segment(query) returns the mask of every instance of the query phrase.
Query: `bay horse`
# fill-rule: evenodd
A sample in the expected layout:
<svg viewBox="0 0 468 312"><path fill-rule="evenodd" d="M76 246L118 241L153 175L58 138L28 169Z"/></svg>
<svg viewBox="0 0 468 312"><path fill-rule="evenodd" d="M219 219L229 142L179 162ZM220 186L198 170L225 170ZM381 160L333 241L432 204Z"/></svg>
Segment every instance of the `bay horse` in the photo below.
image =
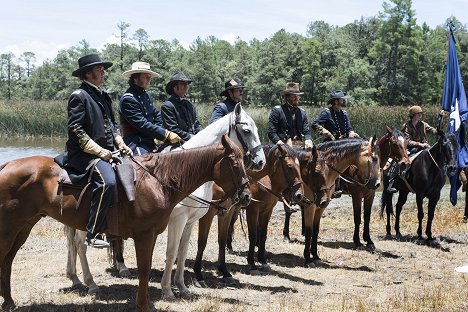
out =
<svg viewBox="0 0 468 312"><path fill-rule="evenodd" d="M317 146L318 151L328 151L329 155L327 161L327 166L331 169L328 174L327 181L335 181L348 167L353 166L355 174L352 179L359 184L367 187L371 189L377 189L380 184L380 151L374 135L370 140L358 139L344 139L322 143ZM318 205L313 200L311 205L304 208L304 228L305 244L304 251L305 265L309 267L314 267L322 264L321 260L318 254L317 244L321 218L327 205ZM320 185L315 187L320 189ZM333 184L332 189L335 189ZM326 190L329 187L325 186Z"/></svg>
<svg viewBox="0 0 468 312"><path fill-rule="evenodd" d="M406 202L409 192L416 193L416 202L418 211L417 215L418 219L417 240L423 242L422 231L422 222L424 217L423 204L424 198L428 198L428 215L425 232L427 238L426 242L430 245L436 244L432 234L431 228L436 206L440 198L441 190L445 183L446 179L446 174L450 176L456 173L457 167L458 145L454 133L445 133L438 128L438 139L436 143L428 149L422 151L414 158L406 175L406 183L401 177L397 177L397 183L396 187L399 192L398 199L396 204L395 229L397 239L402 239L399 223L401 213L403 206ZM392 239L391 230L390 218L393 211L393 194L389 192L384 188L381 201L381 216L385 208L387 217L386 232L386 238Z"/></svg>
<svg viewBox="0 0 468 312"><path fill-rule="evenodd" d="M131 237L134 241L137 261L139 284L135 300L138 311L147 312L155 309L150 301L148 286L153 252L157 235L163 232L167 226L170 215L175 205L205 182L213 180L226 190L234 190L228 197L241 192L241 196L249 196L248 179L243 163L243 153L226 135L222 137L221 144L195 149L179 151L160 155L153 153L140 157L135 157L136 161L133 165L136 170L136 198L134 202L127 202L123 193L119 192L120 206L110 210L108 217L116 217L118 225L111 223L105 232L125 238ZM11 294L11 271L12 263L17 252L27 239L34 225L44 216L49 216L72 227L85 230L89 212L90 200L90 191L85 195L81 202L80 209L76 209L77 201L80 192L72 188L63 188L63 196L59 192L59 178L61 169L51 157L33 156L7 162L0 167L0 294L3 298L2 309L7 310L15 309L15 304Z"/></svg>
<svg viewBox="0 0 468 312"><path fill-rule="evenodd" d="M344 177L350 177L350 180L343 179L342 184L343 190L347 194L351 195L353 199L353 206L355 229L353 240L356 247L361 247L359 236L359 229L361 221L361 202L364 206L364 240L368 243L367 247L375 250L375 246L370 238L369 231L369 224L372 204L375 194L375 190L358 183L357 177L356 166L352 165L343 172ZM401 166L409 166L409 159L407 155L407 141L403 134L397 129L392 129L386 126L386 134L375 141L379 148L380 166L382 169L390 157L399 160ZM286 212L283 231L284 241L291 242L289 227L292 212ZM304 210L301 206L302 228L302 234L304 231Z"/></svg>
<svg viewBox="0 0 468 312"><path fill-rule="evenodd" d="M263 148L267 157L266 165L261 171L257 172L248 171L249 176L252 178L251 187L251 192L256 192L261 189L274 197L275 203L279 198L284 196L287 201L295 203L308 200L301 194L304 194L304 187L298 160L298 153L285 145L264 145ZM223 276L221 281L225 284L231 284L235 283L226 265L226 244L229 225L236 209L228 209L226 213L219 214L217 209L210 207L207 213L199 220L198 239L198 248L197 255L194 266L194 270L199 286L206 287L203 275L201 271L203 254L205 250L211 225L214 217L218 214L218 244L219 248L218 257L218 269ZM255 209L251 204L255 202L262 206L264 202L263 198L257 198L252 194L253 199L245 210ZM217 199L222 198L223 192L219 187L215 187L213 197L213 199ZM269 181L276 181L275 185L269 184ZM268 222L262 224L262 228L266 227ZM226 203L227 207L229 207L231 203ZM266 234L261 237L266 239ZM307 155L312 155L309 151ZM249 228L249 237L251 232Z"/></svg>
<svg viewBox="0 0 468 312"><path fill-rule="evenodd" d="M364 223L363 232L363 239L366 243L366 248L370 251L375 251L376 247L370 236L370 222L372 207L375 196L375 190L356 182L354 166L350 166L344 173L341 184L345 194L349 194L352 198L354 221L354 230L353 241L356 248L363 247L360 238L359 232L361 221L361 205L363 208ZM380 151L380 168L382 171L389 158L398 161L398 166L404 170L409 166L410 162L407 147L408 141L401 131L397 129L392 129L386 126L386 134L378 138L376 142ZM346 179L346 177L351 177L351 179Z"/></svg>
<svg viewBox="0 0 468 312"><path fill-rule="evenodd" d="M215 144L220 141L223 134L228 133L233 142L245 151L244 164L248 164L254 171L262 169L266 161L261 145L256 124L239 103L232 112L206 127L181 146L181 149L188 149ZM194 223L209 210L207 205L200 201L189 197L175 206L168 223L168 239L166 257L166 267L162 282L163 299L173 299L174 295L170 287L170 277L171 269L175 259L178 259L177 265L176 280L182 297L189 297L190 293L185 285L183 277L185 259L191 231ZM68 247L67 275L72 281L72 289L82 289L83 286L76 273L76 260L78 252L83 272L84 281L88 288L88 294L92 294L98 291L98 287L94 281L89 268L86 256L86 246L84 242L86 232L70 228L65 226L67 235ZM109 257L121 277L130 277L130 272L124 262L123 254L124 250L123 240L114 236L110 241ZM193 195L206 201L211 201L213 182L208 182L194 191Z"/></svg>

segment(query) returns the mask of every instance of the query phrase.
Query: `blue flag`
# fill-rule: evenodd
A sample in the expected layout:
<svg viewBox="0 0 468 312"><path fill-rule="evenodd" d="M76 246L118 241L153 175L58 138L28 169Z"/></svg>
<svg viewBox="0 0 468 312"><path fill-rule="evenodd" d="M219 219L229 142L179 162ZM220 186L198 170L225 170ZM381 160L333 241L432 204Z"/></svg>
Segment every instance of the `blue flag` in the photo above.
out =
<svg viewBox="0 0 468 312"><path fill-rule="evenodd" d="M457 192L461 185L459 175L462 169L468 165L468 150L465 143L465 124L468 117L468 106L465 92L461 77L461 74L456 49L456 44L453 32L452 25L450 25L450 36L444 86L444 91L442 101L442 106L443 110L450 112L448 123L448 131L452 133L456 133L457 140L459 145L458 164L458 169L456 174L449 178L451 186L450 196L450 200L453 206L457 203Z"/></svg>

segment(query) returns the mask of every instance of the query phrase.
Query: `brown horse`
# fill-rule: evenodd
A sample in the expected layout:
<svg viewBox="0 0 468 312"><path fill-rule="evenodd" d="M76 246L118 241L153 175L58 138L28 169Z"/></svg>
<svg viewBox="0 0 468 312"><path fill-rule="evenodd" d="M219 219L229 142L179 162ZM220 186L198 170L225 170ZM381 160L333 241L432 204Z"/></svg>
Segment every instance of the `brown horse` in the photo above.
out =
<svg viewBox="0 0 468 312"><path fill-rule="evenodd" d="M242 196L250 196L247 182L247 177L243 164L243 153L227 136L222 136L222 145L218 145L163 154L152 154L136 158L140 165L134 164L137 173L136 188L136 200L132 203L125 201L124 194L119 193L120 203L119 209L111 209L110 214L124 214L119 220L118 225L108 229L108 233L126 238L130 237L134 239L138 271L139 285L136 297L137 309L145 312L154 310L154 305L150 303L148 289L153 250L157 236L165 230L171 213L175 205L205 182L214 181L227 190L234 189L233 193L243 191ZM61 169L51 157L34 156L8 162L0 168L0 294L4 299L2 306L4 310L14 309L15 304L11 296L11 271L12 263L17 252L27 239L33 226L44 216L49 216L72 227L83 230L88 220L90 195L84 197L80 209L76 208L79 191L66 188L62 198L58 190L58 181Z"/></svg>
<svg viewBox="0 0 468 312"><path fill-rule="evenodd" d="M258 245L258 252L257 257L264 271L269 269L265 256L265 244L267 236L267 227L273 207L280 198L279 192L287 190L294 176L287 177L286 173L273 168L281 168L272 161L270 152L270 157L263 172L257 174L256 179L261 178L259 183L251 183L252 199L251 204L246 207L247 220L249 229L249 240L250 244L248 260L252 275L258 272L254 262L254 248ZM319 180L321 185L326 185L325 180L328 175L328 171L324 158L319 156L315 148L310 152L299 151L288 148L289 153L299 160L300 170L300 175L304 184L305 198L314 198L317 204L329 203L331 191L321 186L316 190L310 188L311 180ZM228 270L225 261L225 256L228 231L234 212L232 208L227 215L218 215L218 243L219 247L218 260L218 269L223 275L222 282L228 284L234 284L235 282ZM207 215L200 219L197 255L194 266L194 270L198 283L204 287L204 278L201 270L203 253L206 246L209 230L216 212L211 208ZM292 201L289 197L289 202L309 205L308 200L297 199ZM215 193L213 198L220 197L222 193Z"/></svg>
<svg viewBox="0 0 468 312"><path fill-rule="evenodd" d="M369 141L361 139L345 139L321 143L317 147L319 151L327 151L330 153L327 161L327 164L330 169L327 181L333 181L341 175L348 168L354 165L354 171L357 175L352 179L357 183L372 189L376 189L380 184L380 165L379 148L374 137ZM305 245L304 252L305 264L310 267L320 265L321 261L318 255L317 248L317 243L320 226L321 217L327 205L318 206L314 200L312 204L308 207L304 207L304 225ZM315 187L320 189L320 185ZM309 257L312 253L312 259Z"/></svg>
<svg viewBox="0 0 468 312"><path fill-rule="evenodd" d="M375 190L353 181L356 181L354 166L352 166L344 172L342 184L343 191L347 194L351 195L353 207L355 229L354 230L353 241L357 249L363 246L360 240L359 234L359 230L361 222L361 205L364 209L364 217L363 240L367 243L366 248L371 251L375 251L375 245L371 239L369 226L370 224L371 210L375 195ZM386 127L386 134L378 139L376 143L380 150L380 168L383 169L389 158L399 161L400 167L409 166L410 162L408 155L407 147L408 141L399 129L393 129ZM346 181L349 176L351 180Z"/></svg>

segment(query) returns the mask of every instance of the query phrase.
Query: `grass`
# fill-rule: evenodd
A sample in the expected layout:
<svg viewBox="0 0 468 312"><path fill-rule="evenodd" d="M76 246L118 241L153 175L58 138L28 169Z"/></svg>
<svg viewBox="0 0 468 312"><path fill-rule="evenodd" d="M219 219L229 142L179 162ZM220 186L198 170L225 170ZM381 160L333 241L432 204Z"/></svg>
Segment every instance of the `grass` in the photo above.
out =
<svg viewBox="0 0 468 312"><path fill-rule="evenodd" d="M15 136L30 137L66 137L66 126L67 122L66 101L34 101L30 100L20 101L16 100L8 101L0 100L0 138ZM354 130L362 136L367 137L384 134L386 125L391 127L400 128L403 123L407 121L408 106L349 106L347 110ZM263 143L268 143L267 130L268 117L271 107L250 107L243 107L255 121L258 128L260 137ZM206 126L211 115L213 107L211 105L197 104L197 110L201 124ZM434 126L436 125L438 106L426 106L424 120ZM323 108L317 107L304 106L310 124ZM316 142L322 141L320 137L315 136ZM114 101L115 111L117 112L117 101ZM117 123L119 117L116 115Z"/></svg>

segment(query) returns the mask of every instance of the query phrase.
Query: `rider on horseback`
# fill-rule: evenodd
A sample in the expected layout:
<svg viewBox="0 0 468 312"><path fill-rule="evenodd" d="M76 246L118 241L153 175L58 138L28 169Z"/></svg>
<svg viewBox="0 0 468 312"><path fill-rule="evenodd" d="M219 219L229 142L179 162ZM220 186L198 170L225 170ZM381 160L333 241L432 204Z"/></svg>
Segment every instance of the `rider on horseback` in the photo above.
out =
<svg viewBox="0 0 468 312"><path fill-rule="evenodd" d="M433 134L437 134L437 129L431 126L426 122L422 121L423 109L419 106L416 105L409 108L409 116L410 120L403 124L401 131L404 133L408 140L408 150L410 155L415 154L422 150L429 148L430 146L427 139L427 131ZM397 162L392 160L387 171L389 182L387 189L390 193L396 193L398 190L394 186L395 180L398 175L405 174L399 170ZM443 110L438 114L443 116Z"/></svg>

